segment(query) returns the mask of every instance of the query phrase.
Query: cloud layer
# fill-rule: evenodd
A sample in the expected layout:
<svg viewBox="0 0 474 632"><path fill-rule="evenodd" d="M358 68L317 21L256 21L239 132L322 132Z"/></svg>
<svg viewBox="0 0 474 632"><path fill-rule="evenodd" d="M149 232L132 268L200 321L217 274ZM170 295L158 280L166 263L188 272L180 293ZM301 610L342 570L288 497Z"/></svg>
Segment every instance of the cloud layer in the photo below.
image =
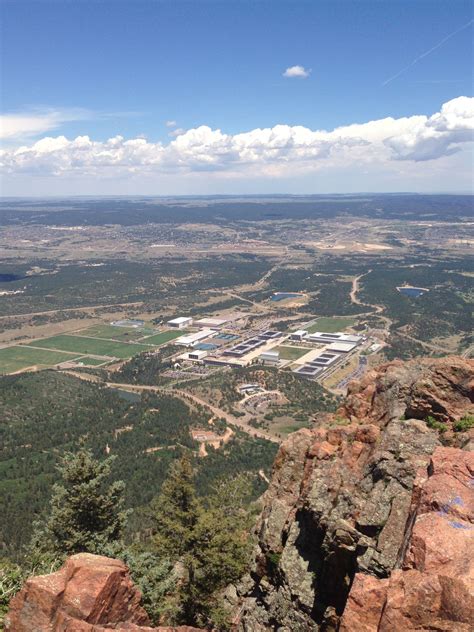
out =
<svg viewBox="0 0 474 632"><path fill-rule="evenodd" d="M33 174L44 176L126 177L136 175L194 174L204 172L219 174L229 177L256 177L271 178L312 173L322 169L344 170L355 165L361 170L384 166L393 169L403 161L418 163L435 160L458 152L473 139L474 121L474 98L459 97L444 104L439 111L431 116L418 115L396 119L388 118L336 128L332 131L312 130L302 126L278 125L272 128L258 129L232 135L204 125L181 133L167 144L149 142L143 138L126 139L120 136L104 141L95 141L86 136L68 139L64 136L46 137L32 144L0 151L0 166L5 174Z"/></svg>

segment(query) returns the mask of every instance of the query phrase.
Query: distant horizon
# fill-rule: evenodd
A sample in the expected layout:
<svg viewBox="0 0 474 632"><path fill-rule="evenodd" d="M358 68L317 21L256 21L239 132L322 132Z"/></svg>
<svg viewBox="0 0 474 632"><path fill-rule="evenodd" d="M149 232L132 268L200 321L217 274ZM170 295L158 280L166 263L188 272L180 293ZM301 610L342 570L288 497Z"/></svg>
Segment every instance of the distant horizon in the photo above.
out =
<svg viewBox="0 0 474 632"><path fill-rule="evenodd" d="M0 201L20 199L68 199L73 198L77 199L124 198L142 198L165 199L169 198L188 199L231 198L283 198L287 197L296 198L325 197L338 197L363 196L367 195L378 196L407 196L411 195L424 196L469 196L474 197L474 191L432 191L428 192L418 191L351 191L353 192L338 193L334 192L316 193L247 193L189 194L117 194L107 193L91 195L92 194L76 194L26 195L0 195Z"/></svg>

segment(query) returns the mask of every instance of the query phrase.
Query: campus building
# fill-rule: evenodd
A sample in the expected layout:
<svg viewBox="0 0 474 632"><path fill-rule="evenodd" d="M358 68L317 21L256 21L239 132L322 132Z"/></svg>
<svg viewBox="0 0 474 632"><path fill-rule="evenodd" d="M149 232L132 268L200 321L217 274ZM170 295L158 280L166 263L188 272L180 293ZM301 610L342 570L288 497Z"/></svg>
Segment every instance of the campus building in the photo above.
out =
<svg viewBox="0 0 474 632"><path fill-rule="evenodd" d="M179 329L183 329L193 324L193 319L190 317L178 317L176 318L171 320L166 323L170 327Z"/></svg>

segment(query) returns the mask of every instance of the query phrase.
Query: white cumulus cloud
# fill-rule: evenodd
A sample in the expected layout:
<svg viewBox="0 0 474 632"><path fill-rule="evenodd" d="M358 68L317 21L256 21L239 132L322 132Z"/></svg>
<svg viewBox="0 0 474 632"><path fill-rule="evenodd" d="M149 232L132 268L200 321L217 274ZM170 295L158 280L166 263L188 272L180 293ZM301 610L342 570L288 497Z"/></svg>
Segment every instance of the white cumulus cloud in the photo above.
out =
<svg viewBox="0 0 474 632"><path fill-rule="evenodd" d="M295 65L287 68L282 75L287 78L308 78L311 72L311 69L307 69L303 66L299 65Z"/></svg>
<svg viewBox="0 0 474 632"><path fill-rule="evenodd" d="M142 137L129 139L118 135L102 142L85 135L70 139L63 136L48 136L36 142L0 151L0 165L5 175L15 176L21 174L126 178L137 174L157 176L173 174L185 177L204 172L230 178L290 178L296 175L316 173L320 171L335 173L350 169L366 174L382 169L389 173L401 173L403 161L409 165L436 161L459 152L473 141L474 119L474 98L459 97L446 103L432 116L420 115L398 118L387 118L325 130L313 130L303 126L276 125L270 128L259 128L236 134L228 134L221 130L203 126L187 130L176 130L179 134L167 143L151 142Z"/></svg>

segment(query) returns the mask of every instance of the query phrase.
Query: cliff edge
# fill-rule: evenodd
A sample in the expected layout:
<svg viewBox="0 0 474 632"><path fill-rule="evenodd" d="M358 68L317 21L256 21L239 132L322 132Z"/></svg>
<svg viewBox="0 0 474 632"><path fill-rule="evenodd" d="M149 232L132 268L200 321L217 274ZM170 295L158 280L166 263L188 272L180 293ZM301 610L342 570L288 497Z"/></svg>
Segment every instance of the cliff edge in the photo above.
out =
<svg viewBox="0 0 474 632"><path fill-rule="evenodd" d="M282 445L275 461L270 487L264 497L264 508L257 528L258 540L253 568L238 588L239 631L246 632L277 630L281 632L335 631L354 632L392 632L396 630L468 631L474 619L473 591L474 573L474 460L472 431L460 432L459 420L473 414L474 362L456 357L387 363L349 386L347 399L336 415L317 418L314 428L293 433Z"/></svg>

